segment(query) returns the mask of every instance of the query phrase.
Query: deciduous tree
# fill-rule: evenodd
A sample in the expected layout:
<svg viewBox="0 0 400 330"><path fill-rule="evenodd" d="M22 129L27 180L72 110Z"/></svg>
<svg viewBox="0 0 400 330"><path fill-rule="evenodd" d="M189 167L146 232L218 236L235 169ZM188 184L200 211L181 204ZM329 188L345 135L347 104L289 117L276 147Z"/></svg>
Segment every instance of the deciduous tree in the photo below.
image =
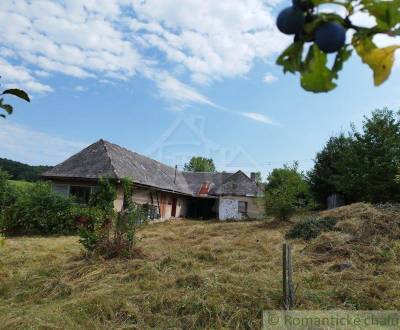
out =
<svg viewBox="0 0 400 330"><path fill-rule="evenodd" d="M216 170L213 160L211 158L207 158L198 156L199 157L192 157L190 161L184 165L184 171L197 172L215 172Z"/></svg>

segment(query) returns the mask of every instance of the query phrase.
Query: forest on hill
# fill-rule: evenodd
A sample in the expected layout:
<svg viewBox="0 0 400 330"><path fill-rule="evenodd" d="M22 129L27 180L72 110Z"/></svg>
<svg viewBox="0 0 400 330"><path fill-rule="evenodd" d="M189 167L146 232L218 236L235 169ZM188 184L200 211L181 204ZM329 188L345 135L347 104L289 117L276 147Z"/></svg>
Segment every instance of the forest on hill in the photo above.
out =
<svg viewBox="0 0 400 330"><path fill-rule="evenodd" d="M10 176L10 179L15 180L36 181L40 179L40 175L47 170L51 168L51 166L47 166L43 165L35 166L11 160L4 158L0 158L0 169L7 172Z"/></svg>

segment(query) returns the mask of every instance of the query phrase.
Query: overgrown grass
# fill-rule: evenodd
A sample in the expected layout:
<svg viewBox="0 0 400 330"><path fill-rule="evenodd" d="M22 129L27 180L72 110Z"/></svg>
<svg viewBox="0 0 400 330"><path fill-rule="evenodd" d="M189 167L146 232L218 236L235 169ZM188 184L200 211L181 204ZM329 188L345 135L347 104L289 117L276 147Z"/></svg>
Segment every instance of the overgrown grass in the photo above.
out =
<svg viewBox="0 0 400 330"><path fill-rule="evenodd" d="M144 226L137 232L140 239L139 246L145 255L140 259L122 260L83 259L77 237L64 237L42 238L30 237L7 239L5 247L0 252L0 327L9 329L22 328L83 328L94 329L127 328L139 329L152 328L181 328L192 329L215 328L233 328L244 329L261 328L261 310L281 308L281 246L289 226L275 223L267 224L260 222L231 222L225 223L177 220L172 222ZM315 245L325 242L320 235L310 243L300 240L293 241L294 249L294 277L297 287L297 309L352 308L400 309L398 274L399 270L399 248L396 244L376 253L380 261L357 259L357 253L343 256L322 255ZM353 267L339 272L331 266L347 258L353 263ZM338 232L321 234L327 235L332 242L336 239L342 240Z"/></svg>
<svg viewBox="0 0 400 330"><path fill-rule="evenodd" d="M32 186L33 184L34 183L22 180L8 180L9 183L14 186L20 188L28 188Z"/></svg>

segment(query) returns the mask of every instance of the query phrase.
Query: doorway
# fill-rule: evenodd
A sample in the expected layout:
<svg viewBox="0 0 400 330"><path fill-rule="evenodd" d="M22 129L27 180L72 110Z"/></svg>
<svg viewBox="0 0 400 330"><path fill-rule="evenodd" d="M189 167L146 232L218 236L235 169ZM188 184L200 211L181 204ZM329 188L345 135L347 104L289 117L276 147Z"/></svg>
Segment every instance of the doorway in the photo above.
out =
<svg viewBox="0 0 400 330"><path fill-rule="evenodd" d="M176 217L176 210L177 202L177 198L174 197L172 200L172 206L171 215L172 217Z"/></svg>

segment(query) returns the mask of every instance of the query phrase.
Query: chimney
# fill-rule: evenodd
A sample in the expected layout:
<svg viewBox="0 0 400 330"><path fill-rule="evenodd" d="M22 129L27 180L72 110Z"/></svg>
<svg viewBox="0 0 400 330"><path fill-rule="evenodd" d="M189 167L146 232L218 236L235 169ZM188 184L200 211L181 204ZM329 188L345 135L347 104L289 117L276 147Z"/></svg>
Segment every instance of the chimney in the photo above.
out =
<svg viewBox="0 0 400 330"><path fill-rule="evenodd" d="M174 184L176 184L177 169L178 167L176 164L175 166L175 173L174 180Z"/></svg>
<svg viewBox="0 0 400 330"><path fill-rule="evenodd" d="M250 179L255 182L256 180L256 173L255 172L251 172L250 175Z"/></svg>

